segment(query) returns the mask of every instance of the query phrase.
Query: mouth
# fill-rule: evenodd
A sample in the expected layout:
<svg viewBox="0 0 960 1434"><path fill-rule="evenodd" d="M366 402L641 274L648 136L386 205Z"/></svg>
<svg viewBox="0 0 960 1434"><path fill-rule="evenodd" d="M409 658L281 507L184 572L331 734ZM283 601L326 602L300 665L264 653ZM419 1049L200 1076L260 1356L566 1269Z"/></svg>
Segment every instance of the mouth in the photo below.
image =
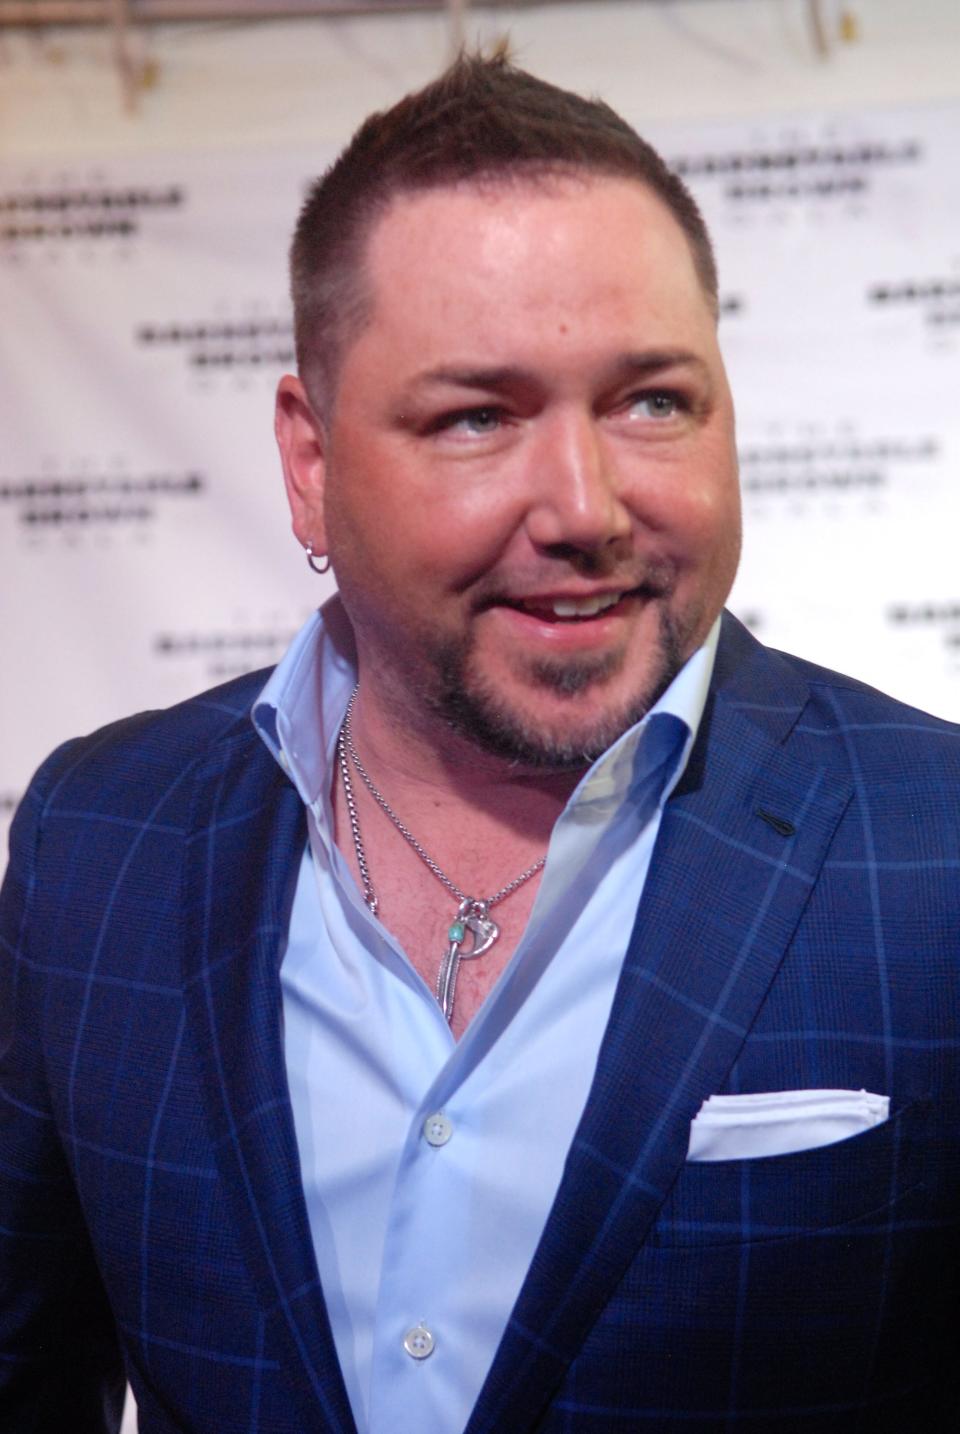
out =
<svg viewBox="0 0 960 1434"><path fill-rule="evenodd" d="M629 589L582 595L535 596L520 598L502 597L497 604L545 622L571 624L582 623L608 613L639 593L640 589Z"/></svg>

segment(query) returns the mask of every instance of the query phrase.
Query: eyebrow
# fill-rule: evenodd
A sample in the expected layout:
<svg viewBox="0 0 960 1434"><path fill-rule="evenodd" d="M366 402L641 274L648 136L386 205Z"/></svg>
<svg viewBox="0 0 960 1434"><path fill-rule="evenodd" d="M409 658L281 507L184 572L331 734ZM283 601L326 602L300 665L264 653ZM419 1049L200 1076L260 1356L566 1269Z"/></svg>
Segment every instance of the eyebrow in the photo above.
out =
<svg viewBox="0 0 960 1434"><path fill-rule="evenodd" d="M437 385L471 388L501 390L533 382L533 373L517 366L473 367L441 366L416 375L410 384L411 389Z"/></svg>
<svg viewBox="0 0 960 1434"><path fill-rule="evenodd" d="M453 365L434 368L416 375L410 385L411 389L433 386L445 386L496 391L512 389L518 386L539 384L538 377L533 371L516 366L464 367ZM667 369L680 367L693 369L705 374L709 369L704 360L693 352L676 348L664 348L625 353L617 357L610 369L613 380L617 382L637 378L646 378Z"/></svg>
<svg viewBox="0 0 960 1434"><path fill-rule="evenodd" d="M634 352L623 355L616 363L615 369L623 378L651 376L663 370L677 367L693 369L703 374L708 374L708 365L702 357L690 351L677 348L666 348Z"/></svg>

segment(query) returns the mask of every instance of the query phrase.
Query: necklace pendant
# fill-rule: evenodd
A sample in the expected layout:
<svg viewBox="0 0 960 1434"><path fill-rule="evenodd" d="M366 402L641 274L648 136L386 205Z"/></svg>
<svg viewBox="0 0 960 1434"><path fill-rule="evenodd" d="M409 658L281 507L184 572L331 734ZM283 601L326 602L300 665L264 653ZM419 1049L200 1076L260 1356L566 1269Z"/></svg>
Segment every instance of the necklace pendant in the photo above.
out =
<svg viewBox="0 0 960 1434"><path fill-rule="evenodd" d="M448 930L448 947L442 958L438 974L436 996L446 1021L451 1022L454 1006L456 982L460 961L480 956L490 949L500 934L498 925L488 916L488 902L466 897L460 904L456 918ZM471 940L470 949L462 949L469 933Z"/></svg>

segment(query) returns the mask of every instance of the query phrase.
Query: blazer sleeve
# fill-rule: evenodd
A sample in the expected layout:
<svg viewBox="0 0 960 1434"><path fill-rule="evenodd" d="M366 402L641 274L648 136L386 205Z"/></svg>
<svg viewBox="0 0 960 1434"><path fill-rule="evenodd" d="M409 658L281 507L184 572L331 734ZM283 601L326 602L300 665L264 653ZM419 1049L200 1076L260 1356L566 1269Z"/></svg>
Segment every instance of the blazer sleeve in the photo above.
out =
<svg viewBox="0 0 960 1434"><path fill-rule="evenodd" d="M44 948L44 933L38 919L38 892L55 890L59 873L40 870L46 795L69 761L70 747L61 749L44 764L24 798L10 831L11 858L0 894L0 1434L29 1434L68 1429L74 1434L114 1434L120 1427L125 1383L116 1334L71 1177L71 1163L62 1144L45 1081L41 1035L46 974L58 955Z"/></svg>

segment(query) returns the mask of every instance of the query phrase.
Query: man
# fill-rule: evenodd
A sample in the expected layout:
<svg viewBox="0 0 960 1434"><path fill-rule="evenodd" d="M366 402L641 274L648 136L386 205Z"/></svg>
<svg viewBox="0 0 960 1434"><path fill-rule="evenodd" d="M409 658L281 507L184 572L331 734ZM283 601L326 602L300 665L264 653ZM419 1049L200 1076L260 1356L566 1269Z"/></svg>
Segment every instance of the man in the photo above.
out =
<svg viewBox="0 0 960 1434"><path fill-rule="evenodd" d="M292 249L299 375L280 382L276 427L296 533L312 565L332 559L340 594L299 636L279 668L66 746L41 769L17 820L3 911L2 1064L4 1431L113 1429L124 1367L149 1434L291 1431L750 1431L946 1431L957 1414L958 731L841 677L762 649L722 610L740 546L732 407L716 336L716 276L703 222L681 184L613 113L493 61L463 60L435 84L368 122L307 201Z"/></svg>

